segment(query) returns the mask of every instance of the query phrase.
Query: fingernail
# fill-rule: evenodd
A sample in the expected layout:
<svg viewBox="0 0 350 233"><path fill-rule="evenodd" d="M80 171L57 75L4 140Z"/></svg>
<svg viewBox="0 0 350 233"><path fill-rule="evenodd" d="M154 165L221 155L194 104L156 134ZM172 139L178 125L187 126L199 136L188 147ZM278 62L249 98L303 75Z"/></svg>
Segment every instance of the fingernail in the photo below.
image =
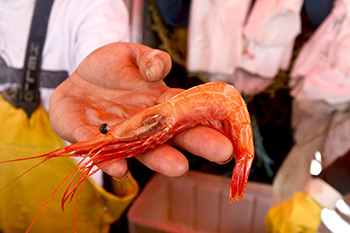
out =
<svg viewBox="0 0 350 233"><path fill-rule="evenodd" d="M153 51L147 56L149 60L146 65L146 74L149 80L151 81L155 81L159 80L160 76L163 72L164 66L161 60L155 56L161 51L156 50L154 51Z"/></svg>
<svg viewBox="0 0 350 233"><path fill-rule="evenodd" d="M128 179L130 174L130 173L128 170L127 173L123 176L119 178L115 177L111 177L118 182L122 182Z"/></svg>
<svg viewBox="0 0 350 233"><path fill-rule="evenodd" d="M147 63L146 74L149 80L152 81L156 81L157 79L154 68L152 65L152 62L151 61Z"/></svg>

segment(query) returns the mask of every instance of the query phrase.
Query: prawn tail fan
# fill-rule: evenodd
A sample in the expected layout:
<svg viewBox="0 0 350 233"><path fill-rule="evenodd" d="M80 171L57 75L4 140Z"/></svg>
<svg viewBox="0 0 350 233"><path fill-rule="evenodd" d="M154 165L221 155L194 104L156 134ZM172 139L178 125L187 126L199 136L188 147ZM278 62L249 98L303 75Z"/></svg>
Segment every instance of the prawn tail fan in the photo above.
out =
<svg viewBox="0 0 350 233"><path fill-rule="evenodd" d="M236 161L236 162L232 176L232 179L230 187L230 201L231 203L243 199L243 197L248 178L250 170L251 164L251 160L248 160L249 156L240 156Z"/></svg>

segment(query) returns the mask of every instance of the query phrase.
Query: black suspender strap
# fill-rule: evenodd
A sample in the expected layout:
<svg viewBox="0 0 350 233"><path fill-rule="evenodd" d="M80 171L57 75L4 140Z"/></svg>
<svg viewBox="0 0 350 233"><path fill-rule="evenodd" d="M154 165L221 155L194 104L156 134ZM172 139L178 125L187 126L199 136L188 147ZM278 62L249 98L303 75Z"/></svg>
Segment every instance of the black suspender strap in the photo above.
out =
<svg viewBox="0 0 350 233"><path fill-rule="evenodd" d="M27 114L29 119L34 110L40 105L39 78L41 66L42 53L45 41L49 17L54 0L36 0L35 7L32 20L29 37L26 50L24 67L23 72L22 86L21 90L19 94L19 107L23 108Z"/></svg>

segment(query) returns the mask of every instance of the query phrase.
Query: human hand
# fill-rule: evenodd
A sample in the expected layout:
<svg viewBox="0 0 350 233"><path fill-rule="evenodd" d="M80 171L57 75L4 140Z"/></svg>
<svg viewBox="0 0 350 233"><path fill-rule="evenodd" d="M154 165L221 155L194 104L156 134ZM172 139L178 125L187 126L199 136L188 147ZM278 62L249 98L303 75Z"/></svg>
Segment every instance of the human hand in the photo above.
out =
<svg viewBox="0 0 350 233"><path fill-rule="evenodd" d="M303 192L296 192L292 199L287 200L270 208L269 212L265 219L265 226L267 231L272 233L293 232L316 232L320 224L322 207L311 197L307 193Z"/></svg>
<svg viewBox="0 0 350 233"><path fill-rule="evenodd" d="M50 101L50 117L52 126L56 133L64 139L71 142L82 141L100 134L99 128L102 123L114 125L123 121L135 114L147 108L163 102L183 90L170 88L162 81L171 69L171 58L167 53L141 45L135 44L118 42L104 46L90 54L79 66L75 72L54 91ZM168 143L135 157L151 169L169 176L182 176L188 169L188 161L182 153L174 148L171 144L178 146L194 154L218 163L224 163L232 158L233 150L231 142L216 130L201 126L185 131L178 134ZM122 178L127 174L128 168L125 160L120 160L102 168L105 172L117 178Z"/></svg>

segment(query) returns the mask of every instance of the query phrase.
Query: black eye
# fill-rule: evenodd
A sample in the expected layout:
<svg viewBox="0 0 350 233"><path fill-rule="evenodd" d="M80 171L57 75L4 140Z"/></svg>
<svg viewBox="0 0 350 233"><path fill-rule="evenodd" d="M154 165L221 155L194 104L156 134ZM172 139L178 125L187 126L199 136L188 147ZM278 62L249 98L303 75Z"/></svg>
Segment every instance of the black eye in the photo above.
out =
<svg viewBox="0 0 350 233"><path fill-rule="evenodd" d="M102 125L101 123L99 130L102 134L106 134L108 132L107 127L107 123L103 123Z"/></svg>

